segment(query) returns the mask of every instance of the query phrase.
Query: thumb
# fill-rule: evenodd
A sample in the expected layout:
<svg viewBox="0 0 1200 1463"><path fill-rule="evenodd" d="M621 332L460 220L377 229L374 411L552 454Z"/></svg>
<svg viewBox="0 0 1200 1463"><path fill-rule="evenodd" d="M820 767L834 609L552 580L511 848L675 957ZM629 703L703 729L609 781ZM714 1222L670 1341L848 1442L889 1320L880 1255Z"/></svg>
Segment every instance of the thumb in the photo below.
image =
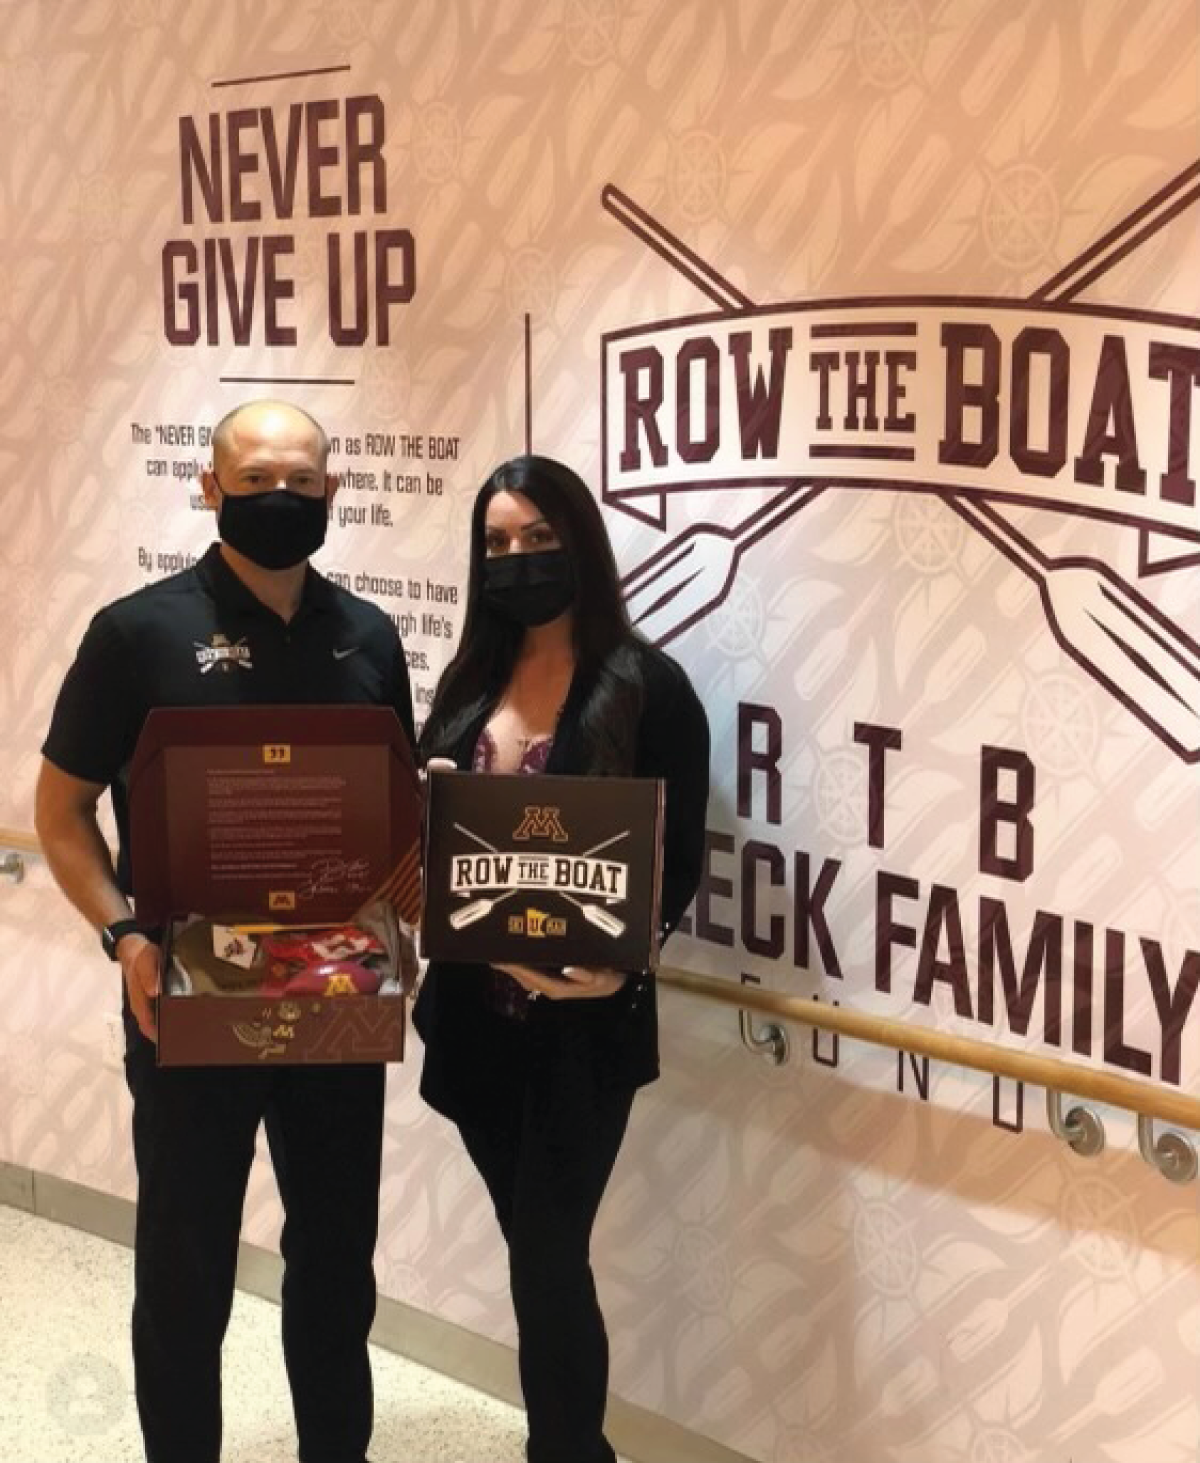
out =
<svg viewBox="0 0 1200 1463"><path fill-rule="evenodd" d="M562 975L573 983L583 986L594 985L596 980L595 973L586 967L572 966L563 966Z"/></svg>

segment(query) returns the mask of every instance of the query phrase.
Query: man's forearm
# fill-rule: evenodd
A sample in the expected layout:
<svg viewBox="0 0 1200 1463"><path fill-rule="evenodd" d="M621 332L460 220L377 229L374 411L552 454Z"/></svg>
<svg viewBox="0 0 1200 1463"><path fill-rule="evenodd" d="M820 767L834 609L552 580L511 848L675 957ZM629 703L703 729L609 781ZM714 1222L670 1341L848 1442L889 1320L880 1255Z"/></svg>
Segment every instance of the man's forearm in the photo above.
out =
<svg viewBox="0 0 1200 1463"><path fill-rule="evenodd" d="M57 884L70 902L96 929L131 915L130 905L118 886L109 849L102 835L94 812L78 809L59 809L50 813L38 812L37 830L48 865Z"/></svg>

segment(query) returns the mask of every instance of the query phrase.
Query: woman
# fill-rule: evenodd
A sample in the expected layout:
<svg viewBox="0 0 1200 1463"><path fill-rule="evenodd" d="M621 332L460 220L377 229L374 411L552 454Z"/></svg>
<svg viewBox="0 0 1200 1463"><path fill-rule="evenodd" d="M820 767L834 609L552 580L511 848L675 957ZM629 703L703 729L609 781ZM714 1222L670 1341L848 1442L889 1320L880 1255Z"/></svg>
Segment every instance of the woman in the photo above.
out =
<svg viewBox="0 0 1200 1463"><path fill-rule="evenodd" d="M608 1370L607 1339L590 1268L591 1229L625 1131L635 1091L659 1075L654 982L646 973L569 967L560 973L519 966L432 965L426 974L414 1016L426 1048L421 1090L427 1102L458 1125L468 1152L488 1187L507 1246L529 1434L528 1463L615 1463L603 1430ZM461 644L439 683L420 745L424 758L449 757L461 769L661 777L666 783L662 917L665 932L676 925L700 881L710 742L705 714L682 668L633 632L622 601L613 553L597 506L578 475L554 460L528 455L505 464L481 487L472 516L468 595Z"/></svg>

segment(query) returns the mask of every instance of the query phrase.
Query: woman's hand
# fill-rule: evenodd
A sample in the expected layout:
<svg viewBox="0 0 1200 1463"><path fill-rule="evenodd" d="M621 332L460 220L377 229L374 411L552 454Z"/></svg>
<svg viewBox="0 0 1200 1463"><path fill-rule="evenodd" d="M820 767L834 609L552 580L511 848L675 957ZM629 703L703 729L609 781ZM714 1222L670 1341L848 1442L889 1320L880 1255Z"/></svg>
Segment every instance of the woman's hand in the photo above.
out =
<svg viewBox="0 0 1200 1463"><path fill-rule="evenodd" d="M561 978L522 965L512 964L497 964L492 967L510 976L534 997L543 996L553 1000L594 999L611 996L623 987L627 979L627 974L607 968L564 967Z"/></svg>
<svg viewBox="0 0 1200 1463"><path fill-rule="evenodd" d="M428 759L425 765L418 768L418 778L423 788L427 786L428 775L446 771L459 771L457 764L453 759L439 756L435 756Z"/></svg>

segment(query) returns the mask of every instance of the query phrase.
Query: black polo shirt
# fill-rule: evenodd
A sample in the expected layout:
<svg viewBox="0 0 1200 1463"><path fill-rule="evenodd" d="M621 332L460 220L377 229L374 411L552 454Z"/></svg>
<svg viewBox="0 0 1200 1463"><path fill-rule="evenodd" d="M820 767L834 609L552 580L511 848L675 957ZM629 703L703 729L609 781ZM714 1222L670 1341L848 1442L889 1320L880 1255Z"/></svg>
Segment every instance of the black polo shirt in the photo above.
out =
<svg viewBox="0 0 1200 1463"><path fill-rule="evenodd" d="M156 707L280 704L380 704L393 706L411 743L415 739L407 666L396 628L383 611L308 569L297 614L286 623L243 585L214 544L195 566L104 607L92 620L61 688L42 750L48 760L72 776L110 787L119 837L118 880L127 895L132 890L128 843L127 777L130 760L147 714Z"/></svg>

